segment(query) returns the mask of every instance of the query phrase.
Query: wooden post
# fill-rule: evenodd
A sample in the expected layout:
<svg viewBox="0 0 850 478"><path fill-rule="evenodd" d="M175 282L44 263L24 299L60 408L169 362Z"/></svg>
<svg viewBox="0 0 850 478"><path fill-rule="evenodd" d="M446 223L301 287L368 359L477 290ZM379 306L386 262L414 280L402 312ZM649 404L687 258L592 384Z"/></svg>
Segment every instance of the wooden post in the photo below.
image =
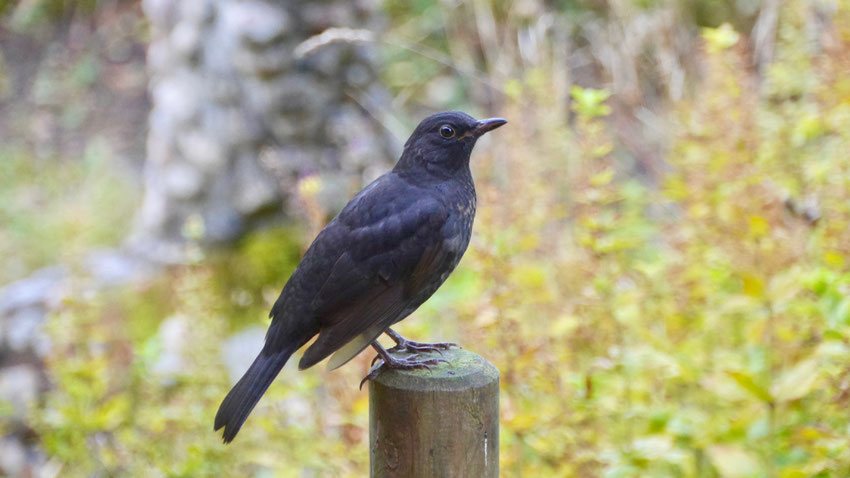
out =
<svg viewBox="0 0 850 478"><path fill-rule="evenodd" d="M404 371L385 369L370 384L370 462L371 478L397 477L406 478L490 478L499 476L499 371L495 366L476 354L455 348L443 352L443 358L450 362L432 367L432 374L425 370ZM440 357L435 352L426 357Z"/></svg>

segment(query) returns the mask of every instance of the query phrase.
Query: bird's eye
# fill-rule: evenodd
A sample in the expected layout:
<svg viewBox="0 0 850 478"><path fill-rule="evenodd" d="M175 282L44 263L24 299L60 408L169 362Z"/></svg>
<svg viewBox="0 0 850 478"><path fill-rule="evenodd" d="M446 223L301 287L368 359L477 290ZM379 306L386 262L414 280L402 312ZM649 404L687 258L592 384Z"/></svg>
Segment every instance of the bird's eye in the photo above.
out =
<svg viewBox="0 0 850 478"><path fill-rule="evenodd" d="M442 137L447 139L450 138L454 137L455 133L455 131L451 126L447 125L442 125L444 126L441 126L439 131Z"/></svg>

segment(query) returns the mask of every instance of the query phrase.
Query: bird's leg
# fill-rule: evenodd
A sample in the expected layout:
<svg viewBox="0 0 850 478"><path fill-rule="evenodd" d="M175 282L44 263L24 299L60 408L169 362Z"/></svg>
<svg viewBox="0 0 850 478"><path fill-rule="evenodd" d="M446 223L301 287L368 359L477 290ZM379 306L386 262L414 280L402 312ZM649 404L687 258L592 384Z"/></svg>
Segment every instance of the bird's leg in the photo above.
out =
<svg viewBox="0 0 850 478"><path fill-rule="evenodd" d="M422 343L409 340L405 338L390 328L384 332L398 344L386 351L389 353L404 352L409 352L415 356L419 353L424 352L436 352L442 355L442 351L454 347L462 348L458 344L449 342L429 343ZM371 365L383 357L379 354L372 359Z"/></svg>
<svg viewBox="0 0 850 478"><path fill-rule="evenodd" d="M441 350L445 350L451 347L456 347L460 348L459 344L449 342L425 343L416 342L406 339L389 327L385 332L397 345L391 348L389 352L407 351L412 353L423 352L431 352L435 351L441 354Z"/></svg>
<svg viewBox="0 0 850 478"><path fill-rule="evenodd" d="M364 377L360 384L360 389L367 380L375 378L383 367L404 370L417 369L425 369L431 371L430 367L438 365L440 362L449 363L446 359L436 358L421 360L417 360L419 355L413 355L402 358L395 358L376 341L373 341L371 345L376 350L381 361L377 365L373 366L368 375Z"/></svg>

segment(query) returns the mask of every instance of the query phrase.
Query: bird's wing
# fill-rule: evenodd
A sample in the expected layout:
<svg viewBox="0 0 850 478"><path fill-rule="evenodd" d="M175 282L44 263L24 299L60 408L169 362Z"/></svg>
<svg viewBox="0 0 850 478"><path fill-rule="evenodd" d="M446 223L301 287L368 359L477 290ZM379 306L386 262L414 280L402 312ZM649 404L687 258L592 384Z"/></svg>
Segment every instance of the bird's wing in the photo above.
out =
<svg viewBox="0 0 850 478"><path fill-rule="evenodd" d="M367 225L356 221L350 222L352 229L346 236L348 243L313 301L312 307L321 325L319 337L306 351L299 365L303 369L311 366L339 350L330 367L342 365L366 347L399 318L411 304L417 293L443 265L450 251L446 250L442 230L449 214L436 199L421 197L388 215L378 214L376 220ZM339 219L342 224L347 223L344 210ZM357 215L361 218L369 215Z"/></svg>
<svg viewBox="0 0 850 478"><path fill-rule="evenodd" d="M328 369L334 369L342 366L367 347L384 331L399 319L399 315L403 313L409 304L409 299L425 286L430 278L432 271L438 268L448 254L444 248L437 246L431 246L426 249L421 259L411 274L408 279L389 289L385 293L387 297L382 299L393 302L388 306L383 308L383 312L371 318L372 324L366 330L359 332L346 328L344 335L354 337L335 352L328 364ZM349 313L349 317L344 318L341 324L358 324L357 316ZM371 308L381 301L363 302Z"/></svg>

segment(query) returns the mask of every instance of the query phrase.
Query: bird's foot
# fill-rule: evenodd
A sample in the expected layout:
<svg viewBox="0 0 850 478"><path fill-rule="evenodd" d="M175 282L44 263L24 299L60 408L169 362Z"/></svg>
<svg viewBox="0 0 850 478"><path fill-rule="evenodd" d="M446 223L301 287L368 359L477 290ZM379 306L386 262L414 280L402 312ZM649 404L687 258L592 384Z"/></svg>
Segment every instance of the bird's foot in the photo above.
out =
<svg viewBox="0 0 850 478"><path fill-rule="evenodd" d="M439 352L442 356L442 351L453 347L463 348L458 345L458 344L450 342L425 343L421 342L417 342L406 339L392 329L387 329L386 334L388 335L398 344L387 351L394 352L406 351L414 354L424 352Z"/></svg>
<svg viewBox="0 0 850 478"><path fill-rule="evenodd" d="M450 342L427 343L411 341L403 338L397 345L388 350L390 353L395 352L406 351L411 353L430 352L437 352L442 354L442 350L446 350L452 347L456 347L461 348L458 344Z"/></svg>
<svg viewBox="0 0 850 478"><path fill-rule="evenodd" d="M417 356L421 353L426 353L435 352L442 356L442 351L454 347L462 348L458 344L450 342L426 343L416 342L401 338L401 340L397 342L397 345L387 350L388 353L393 353L406 352ZM371 365L381 358L380 353L372 359Z"/></svg>
<svg viewBox="0 0 850 478"><path fill-rule="evenodd" d="M440 363L448 363L450 362L442 358L433 358L420 360L418 354L416 354L401 358L392 357L388 352L386 355L379 353L372 362L374 364L376 360L381 359L382 361L372 366L368 375L365 376L360 383L361 390L364 383L375 378L383 368L402 370L425 369L431 372L431 367L436 366Z"/></svg>

